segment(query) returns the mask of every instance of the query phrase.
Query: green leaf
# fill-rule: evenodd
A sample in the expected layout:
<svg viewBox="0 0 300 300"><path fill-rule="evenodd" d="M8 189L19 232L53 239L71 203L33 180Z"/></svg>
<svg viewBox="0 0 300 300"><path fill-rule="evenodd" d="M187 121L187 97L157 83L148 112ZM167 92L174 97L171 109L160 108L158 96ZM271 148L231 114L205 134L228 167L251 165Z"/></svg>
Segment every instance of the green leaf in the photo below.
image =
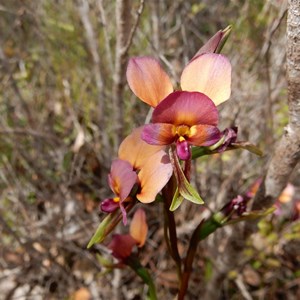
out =
<svg viewBox="0 0 300 300"><path fill-rule="evenodd" d="M87 246L87 248L89 248L96 243L101 243L106 237L118 224L122 219L122 214L120 210L119 209L112 213L111 213L102 220L95 233L89 242ZM136 201L134 200L127 204L125 208L127 213L129 213L136 203Z"/></svg>
<svg viewBox="0 0 300 300"><path fill-rule="evenodd" d="M114 222L115 226L121 219L121 214L119 210L118 210L114 212L105 217L99 225L95 233L89 242L87 246L88 249L96 243L101 243L112 229L110 228L115 228L111 226Z"/></svg>
<svg viewBox="0 0 300 300"><path fill-rule="evenodd" d="M191 185L187 180L183 173L184 179L178 185L179 194L185 198L187 200L192 202L196 204L204 204L204 202L203 200L198 193Z"/></svg>
<svg viewBox="0 0 300 300"><path fill-rule="evenodd" d="M192 159L195 159L200 157L203 156L211 154L214 154L214 152L212 152L212 151L207 148L209 147L192 147Z"/></svg>
<svg viewBox="0 0 300 300"><path fill-rule="evenodd" d="M254 220L268 215L272 213L276 210L276 207L271 207L271 208L264 210L260 210L248 212L245 213L241 216L237 218L231 220L227 222L224 225L234 224L243 221L250 220Z"/></svg>
<svg viewBox="0 0 300 300"><path fill-rule="evenodd" d="M178 189L177 187L173 197L171 205L169 209L171 210L169 211L175 211L181 204L184 199L184 197L182 197L179 193Z"/></svg>
<svg viewBox="0 0 300 300"><path fill-rule="evenodd" d="M174 149L170 149L170 156L171 162L173 166L175 176L177 181L178 189L178 193L187 200L197 204L204 204L204 202L198 193L191 185L186 178L186 177L182 169L178 158L176 153L174 153ZM178 204L177 207L180 205L179 200L176 204ZM175 203L174 204L174 206L176 206ZM173 199L174 201L174 196Z"/></svg>
<svg viewBox="0 0 300 300"><path fill-rule="evenodd" d="M234 149L239 149L241 148L249 151L250 152L255 154L259 156L263 156L263 152L256 146L255 145L250 143L251 142L235 142L237 143L232 143L231 146Z"/></svg>
<svg viewBox="0 0 300 300"><path fill-rule="evenodd" d="M198 241L203 240L219 228L223 226L223 224L219 222L215 216L216 215L213 215L207 220L201 222L196 229L197 231L196 233Z"/></svg>

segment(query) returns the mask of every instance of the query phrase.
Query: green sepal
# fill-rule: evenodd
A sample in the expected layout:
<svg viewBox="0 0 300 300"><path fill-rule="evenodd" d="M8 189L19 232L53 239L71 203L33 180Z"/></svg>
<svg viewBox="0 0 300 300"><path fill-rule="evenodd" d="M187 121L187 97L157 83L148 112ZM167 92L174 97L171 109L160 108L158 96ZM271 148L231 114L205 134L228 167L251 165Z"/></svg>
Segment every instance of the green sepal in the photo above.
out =
<svg viewBox="0 0 300 300"><path fill-rule="evenodd" d="M184 199L184 197L179 194L178 188L177 187L173 197L171 205L169 209L171 211L175 211L181 204Z"/></svg>
<svg viewBox="0 0 300 300"><path fill-rule="evenodd" d="M232 25L230 25L228 26L224 29L221 31L223 35L222 34L222 38L219 43L216 50L215 49L215 53L221 53L222 50L229 37L231 33L232 27Z"/></svg>

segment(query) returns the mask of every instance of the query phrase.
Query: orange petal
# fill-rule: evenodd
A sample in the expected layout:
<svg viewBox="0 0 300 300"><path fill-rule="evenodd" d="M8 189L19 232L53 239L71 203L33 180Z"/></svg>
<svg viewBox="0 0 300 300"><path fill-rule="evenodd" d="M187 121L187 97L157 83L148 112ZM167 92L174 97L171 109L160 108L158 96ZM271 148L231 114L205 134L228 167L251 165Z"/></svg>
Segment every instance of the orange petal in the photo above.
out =
<svg viewBox="0 0 300 300"><path fill-rule="evenodd" d="M146 215L143 209L139 208L140 209L137 209L134 215L130 225L130 235L136 240L138 247L142 247L145 243L148 231L148 226L146 220Z"/></svg>
<svg viewBox="0 0 300 300"><path fill-rule="evenodd" d="M197 91L205 94L217 105L225 101L230 97L231 89L231 65L228 59L224 56L220 54L208 53L199 56L188 64L183 71L181 78L181 84L182 90L187 91Z"/></svg>
<svg viewBox="0 0 300 300"><path fill-rule="evenodd" d="M136 96L146 103L154 107L169 94L173 91L173 87L170 79L166 72L163 70L158 61L153 58L149 57L136 57L130 59L128 65L126 74L128 83L131 89Z"/></svg>
<svg viewBox="0 0 300 300"><path fill-rule="evenodd" d="M132 133L124 139L119 148L119 158L127 161L136 169L141 169L143 165L147 162L149 157L160 150L165 148L165 146L150 145L141 139L141 135L143 127L135 128Z"/></svg>
<svg viewBox="0 0 300 300"><path fill-rule="evenodd" d="M172 175L173 170L168 156L162 149L161 151L151 156L138 174L139 180L140 180L141 192L137 196L138 200L144 203L149 203L155 200L156 196L167 183Z"/></svg>

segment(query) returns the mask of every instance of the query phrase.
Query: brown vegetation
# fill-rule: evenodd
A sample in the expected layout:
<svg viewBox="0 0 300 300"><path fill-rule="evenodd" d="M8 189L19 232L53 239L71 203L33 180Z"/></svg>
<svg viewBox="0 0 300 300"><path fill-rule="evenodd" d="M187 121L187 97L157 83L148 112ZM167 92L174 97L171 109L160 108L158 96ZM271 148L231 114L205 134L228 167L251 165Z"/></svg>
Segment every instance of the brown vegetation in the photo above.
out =
<svg viewBox="0 0 300 300"><path fill-rule="evenodd" d="M229 24L233 24L233 32L223 51L230 59L233 66L233 83L231 99L220 106L221 128L235 125L239 127L239 140L248 140L260 146L266 154L262 159L241 150L198 160L193 167L198 171L194 182L211 209L220 208L225 202L246 191L258 179L267 174L254 206L268 206L277 198L289 179L295 186L293 200L283 206L283 214L260 222L257 233L245 243L233 226L220 230L199 247L187 299L222 299L275 299L296 299L300 297L299 268L299 221L291 222L294 201L300 198L299 169L294 169L299 159L299 0L289 0L295 10L289 16L288 34L286 39L287 1L207 1L125 1L82 0L28 1L16 0L0 4L0 224L1 231L0 258L0 296L7 299L146 299L144 286L131 270L110 270L104 267L106 259L111 259L104 244L87 251L86 246L103 216L98 211L99 201L111 194L107 185L107 174L121 139L135 127L144 123L148 108L129 91L124 76L128 57L135 55L151 55L160 59L177 84L182 68L212 34ZM162 229L162 207L147 205L146 209L149 226L148 240L141 254L142 263L152 270L161 299L174 299L177 285L174 263L166 255ZM188 237L203 215L200 207L185 202L176 215L179 238L179 251L185 251ZM288 89L286 77L286 43L287 47ZM268 160L276 151L269 168ZM230 251L242 251L241 257Z"/></svg>

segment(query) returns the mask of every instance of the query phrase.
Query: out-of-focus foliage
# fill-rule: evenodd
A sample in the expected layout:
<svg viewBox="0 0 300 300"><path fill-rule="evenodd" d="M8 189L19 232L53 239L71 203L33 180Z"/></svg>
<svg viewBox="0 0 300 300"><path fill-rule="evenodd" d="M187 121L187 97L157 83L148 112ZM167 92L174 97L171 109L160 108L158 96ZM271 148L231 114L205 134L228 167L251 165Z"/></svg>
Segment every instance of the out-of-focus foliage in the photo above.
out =
<svg viewBox="0 0 300 300"><path fill-rule="evenodd" d="M143 299L144 292L142 283L129 271L124 274L112 270L107 271L97 259L96 253L100 248L105 260L106 247L98 244L93 251L86 251L86 245L99 223L98 205L100 200L110 195L107 185L107 173L118 146L117 141L134 127L143 124L148 107L134 97L125 84L122 93L122 128L118 127L114 93L117 31L116 24L115 1L89 0L25 1L5 1L0 4L0 223L1 228L0 263L0 289L7 299L64 299L114 298L121 299ZM204 199L210 199L210 208L220 207L228 200L245 191L249 185L263 173L262 168L287 122L286 86L284 74L285 50L285 18L286 2L281 0L271 1L252 0L244 1L158 1L147 1L129 51L129 55L151 55L160 58L177 86L182 68L207 39L218 30L232 23L233 32L223 51L231 60L233 67L233 93L230 101L220 107L222 127L238 125L241 138L260 145L266 154L265 158L259 159L248 153L237 151L214 156L210 161L204 156L196 167L200 174L194 180ZM234 270L222 288L227 299L241 299L241 284L251 295L275 299L296 299L299 288L299 258L296 249L298 223L283 223L275 217L261 225L257 241L249 241L249 249L245 249L245 262L241 270ZM172 263L165 257L162 233L157 230L162 221L158 216L162 213L150 205L147 209L150 231L143 264L148 265L156 276L156 282L161 287L159 296L168 299L174 297L172 288L176 283ZM199 256L188 299L198 299L199 293L204 293L205 286L197 280L209 280L215 256L220 249L214 244L208 243ZM186 202L178 215L180 243L185 244L186 238L200 213ZM131 1L132 25L139 5L139 1ZM293 181L296 188L295 198L299 197L299 174L294 174ZM222 245L222 233L219 238L217 245ZM156 273L157 268L164 272Z"/></svg>

